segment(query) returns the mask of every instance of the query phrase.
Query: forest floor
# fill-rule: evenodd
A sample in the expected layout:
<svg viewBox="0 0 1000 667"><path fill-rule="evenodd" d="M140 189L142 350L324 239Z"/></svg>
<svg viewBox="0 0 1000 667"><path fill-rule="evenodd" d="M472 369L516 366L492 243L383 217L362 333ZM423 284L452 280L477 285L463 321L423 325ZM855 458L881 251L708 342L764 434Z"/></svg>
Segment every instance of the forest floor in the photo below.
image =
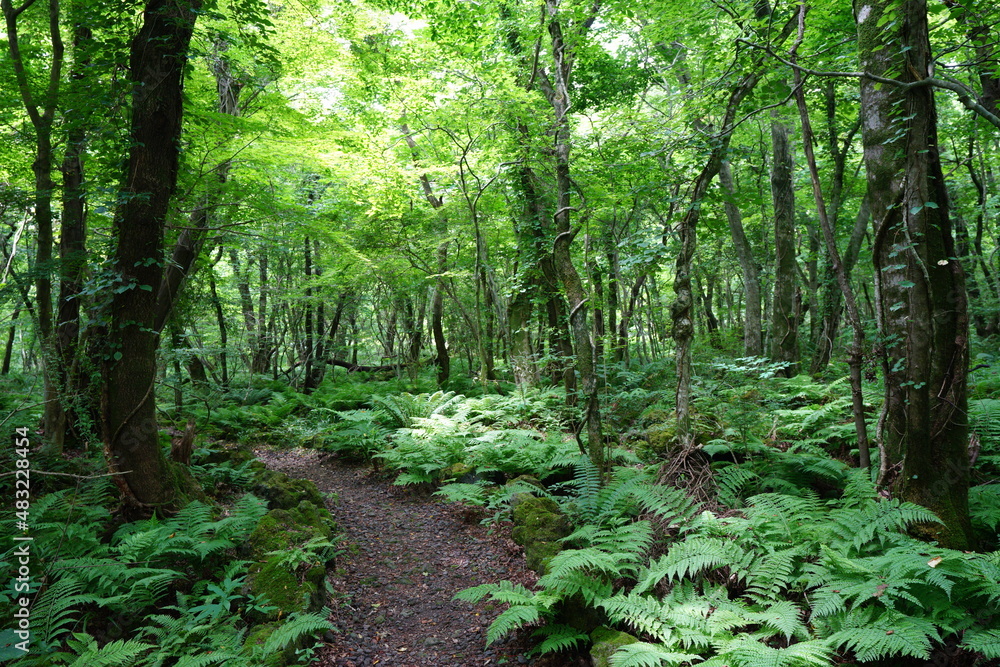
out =
<svg viewBox="0 0 1000 667"><path fill-rule="evenodd" d="M486 628L503 609L491 603L473 604L452 599L456 592L479 584L506 580L532 587L538 575L526 568L521 550L510 538L509 523L489 529L479 524L481 516L422 493L396 486L369 467L344 462L312 450L261 450L254 453L270 467L292 476L313 480L321 493L334 495L327 505L343 532L343 554L338 556L336 568L327 575L334 591L330 600L331 620L337 630L314 664L323 667L371 667L377 665L401 667L482 667L488 665L532 665L536 667L566 667L590 664L588 659L559 655L537 658L527 656L531 647L530 632L517 633L486 648Z"/></svg>

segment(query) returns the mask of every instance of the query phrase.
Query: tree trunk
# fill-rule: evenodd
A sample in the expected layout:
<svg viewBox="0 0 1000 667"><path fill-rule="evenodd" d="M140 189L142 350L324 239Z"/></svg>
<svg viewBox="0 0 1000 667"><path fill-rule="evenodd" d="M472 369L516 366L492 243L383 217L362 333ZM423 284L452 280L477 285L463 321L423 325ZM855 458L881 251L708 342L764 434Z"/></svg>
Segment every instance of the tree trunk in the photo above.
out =
<svg viewBox="0 0 1000 667"><path fill-rule="evenodd" d="M6 37L19 93L35 134L35 158L32 165L35 188L33 205L37 244L34 267L36 273L35 284L36 313L42 352L43 396L45 405L42 422L47 448L57 452L61 452L66 419L62 403L59 378L61 370L53 366L58 363L58 353L50 360L49 353L55 351L53 340L53 310L51 284L53 236L52 219L52 195L54 184L51 173L53 164L52 128L58 101L64 50L61 34L58 0L49 0L48 21L51 55L46 89L38 96L33 92L20 48L18 16L31 2L15 10L9 0L0 0L0 7L5 17Z"/></svg>
<svg viewBox="0 0 1000 667"><path fill-rule="evenodd" d="M849 353L849 360L852 401L852 409L859 452L860 466L867 470L870 466L870 456L864 407L861 370L865 345L865 333L849 278L850 270L842 263L836 241L834 224L828 215L822 191L819 171L813 149L813 132L804 94L801 73L795 69L793 82L802 130L804 151L807 160L818 217L827 250L830 266L842 294L853 333L853 344ZM804 36L806 5L802 3L799 10L799 28L797 40L792 51L792 58Z"/></svg>
<svg viewBox="0 0 1000 667"><path fill-rule="evenodd" d="M775 255L774 286L771 313L771 338L770 357L772 361L786 363L781 373L787 377L797 375L799 356L795 299L797 281L795 210L792 157L789 139L789 126L775 115L771 124L772 152L771 187L774 213Z"/></svg>
<svg viewBox="0 0 1000 667"><path fill-rule="evenodd" d="M434 289L432 304L431 324L436 354L436 361L438 368L438 385L442 388L446 387L450 378L450 358L443 328L443 305L444 291L443 278L440 278ZM437 255L438 272L442 276L447 270L447 252L448 242L446 241L437 246Z"/></svg>
<svg viewBox="0 0 1000 667"><path fill-rule="evenodd" d="M969 470L967 413L968 319L964 272L956 256L938 147L933 89L917 85L906 90L862 79L863 143L874 229L873 253L875 268L877 317L883 345L881 351L885 388L881 433L882 482L894 478L901 497L932 509L945 523L920 526L920 533L948 548L967 549L973 544L968 507ZM926 78L932 62L925 0L877 0L859 8L856 15L861 65L867 73L911 83Z"/></svg>
<svg viewBox="0 0 1000 667"><path fill-rule="evenodd" d="M17 330L17 321L21 311L20 305L14 309L11 319L11 324L8 331L8 335L6 343L2 365L0 368L0 375L8 375L10 371L13 346Z"/></svg>
<svg viewBox="0 0 1000 667"><path fill-rule="evenodd" d="M218 294L214 271L210 274L209 283L211 298L216 317L217 324L219 328L220 344L219 363L221 368L222 378L222 384L224 388L228 388L229 382L227 350L228 340L228 329L221 301Z"/></svg>
<svg viewBox="0 0 1000 667"><path fill-rule="evenodd" d="M130 155L123 190L123 201L115 217L115 268L121 282L112 299L111 358L105 381L104 435L109 464L124 495L124 501L149 509L172 503L176 494L159 442L155 411L156 335L154 325L157 309L156 296L162 275L164 225L170 199L176 183L182 112L182 83L184 67L200 0L150 0L144 10L142 27L132 42L130 68L133 87Z"/></svg>
<svg viewBox="0 0 1000 667"><path fill-rule="evenodd" d="M675 266L674 301L671 305L671 315L675 348L677 375L677 385L675 397L678 442L685 448L693 444L692 423L690 410L692 373L691 360L691 348L694 336L693 317L694 302L691 281L692 263L697 245L697 226L700 220L701 206L711 183L722 167L723 160L727 153L734 127L735 116L741 102L754 88L760 77L755 68L743 77L730 94L719 138L691 189L689 197L690 204L678 227L680 246Z"/></svg>
<svg viewBox="0 0 1000 667"><path fill-rule="evenodd" d="M729 162L724 160L719 171L720 182L726 194L725 210L730 231L741 272L745 298L744 335L744 355L750 357L762 357L762 326L760 268L753 255L752 247L746 235L740 211L734 199L736 191Z"/></svg>
<svg viewBox="0 0 1000 667"><path fill-rule="evenodd" d="M571 82L573 63L573 45L565 41L558 0L546 0L552 62L551 79L543 74L541 87L555 113L555 139L556 211L553 217L556 235L552 250L553 262L569 307L569 322L576 359L576 370L579 375L587 437L586 451L594 465L600 469L604 468L604 443L600 416L594 342L587 310L588 294L572 259L570 248L579 228L571 228L571 192L573 188L570 173L571 132L569 119ZM581 37L595 17L592 15L578 26Z"/></svg>

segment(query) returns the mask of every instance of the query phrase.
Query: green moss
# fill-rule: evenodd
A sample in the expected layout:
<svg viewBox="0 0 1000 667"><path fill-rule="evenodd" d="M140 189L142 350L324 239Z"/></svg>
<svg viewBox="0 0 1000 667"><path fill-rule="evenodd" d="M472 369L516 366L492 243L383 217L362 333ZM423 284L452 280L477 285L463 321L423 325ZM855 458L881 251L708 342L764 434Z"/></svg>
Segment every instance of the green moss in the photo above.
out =
<svg viewBox="0 0 1000 667"><path fill-rule="evenodd" d="M319 507L324 506L323 498L313 481L302 479L294 479L283 473L269 470L265 470L259 473L251 490L254 494L267 500L271 509L289 509L295 507L305 500L310 502Z"/></svg>
<svg viewBox="0 0 1000 667"><path fill-rule="evenodd" d="M570 534L571 528L568 520L553 500L546 498L539 498L525 493L515 495L511 502L514 526L512 537L516 543L524 547L526 561L529 568L543 574L547 569L549 561L563 548L559 540Z"/></svg>
<svg viewBox="0 0 1000 667"><path fill-rule="evenodd" d="M592 642L591 655L593 667L611 667L611 657L617 650L623 646L636 643L640 641L635 637L624 632L601 626L589 634Z"/></svg>
<svg viewBox="0 0 1000 667"><path fill-rule="evenodd" d="M244 644L244 652L247 656L251 656L255 648L262 647L281 624L281 620L255 626L250 632ZM296 662L295 645L286 648L283 652L270 655L261 663L261 667L285 667Z"/></svg>
<svg viewBox="0 0 1000 667"><path fill-rule="evenodd" d="M277 509L272 510L263 517L249 538L250 551L253 558L257 560L263 560L268 552L287 549L304 544L314 537L331 538L335 528L333 520L326 508L318 507L308 501L304 501L292 510Z"/></svg>
<svg viewBox="0 0 1000 667"><path fill-rule="evenodd" d="M281 561L280 556L276 555L262 563L258 563L250 567L248 581L251 591L254 595L266 597L280 611L280 615L284 616L297 611L304 611L312 608L312 600L317 591L315 582L308 579L301 581Z"/></svg>
<svg viewBox="0 0 1000 667"><path fill-rule="evenodd" d="M284 557L288 552L300 548L313 538L331 539L335 526L329 512L305 499L292 509L274 509L267 513L260 521L248 540L250 555L257 562L249 569L248 586L253 594L265 597L285 615L297 611L315 611L321 608L325 602L326 590L324 584L326 569L322 564L318 564L305 571L293 571L294 565L289 564Z"/></svg>

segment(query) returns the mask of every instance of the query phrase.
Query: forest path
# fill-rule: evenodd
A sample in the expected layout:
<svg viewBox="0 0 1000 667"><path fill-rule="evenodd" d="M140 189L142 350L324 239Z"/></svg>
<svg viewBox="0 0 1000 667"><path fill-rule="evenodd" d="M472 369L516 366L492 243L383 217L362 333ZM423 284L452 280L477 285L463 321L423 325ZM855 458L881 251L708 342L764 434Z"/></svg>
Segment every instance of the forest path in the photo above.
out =
<svg viewBox="0 0 1000 667"><path fill-rule="evenodd" d="M347 464L313 450L259 450L255 454L271 468L315 482L321 493L337 494L328 506L344 533L345 553L337 558L337 568L327 575L335 591L330 603L331 620L336 627L335 639L321 650L318 664L324 667L368 667L378 665L405 667L456 667L494 665L563 665L576 663L529 658L525 654L531 645L526 636L515 637L486 648L485 630L501 609L451 600L456 592L477 584L510 580L531 587L537 576L525 568L520 549L509 539L509 528L499 528L491 534L475 520L468 521L461 508L400 488L372 474L369 467Z"/></svg>

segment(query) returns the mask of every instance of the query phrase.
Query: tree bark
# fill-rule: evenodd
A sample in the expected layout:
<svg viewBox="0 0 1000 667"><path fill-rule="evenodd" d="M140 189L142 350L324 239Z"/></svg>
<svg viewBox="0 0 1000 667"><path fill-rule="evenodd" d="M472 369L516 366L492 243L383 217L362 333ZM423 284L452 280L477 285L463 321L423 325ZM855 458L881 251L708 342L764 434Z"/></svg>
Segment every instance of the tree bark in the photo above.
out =
<svg viewBox="0 0 1000 667"><path fill-rule="evenodd" d="M902 498L929 507L943 520L943 525L923 525L919 532L947 547L967 550L973 543L968 510L969 471L967 414L968 318L964 273L956 254L948 211L948 201L938 148L933 89L924 85L905 89L862 80L863 144L873 219L877 317L881 336L885 394L880 436L882 482L893 480ZM859 6L856 16L861 64L867 73L911 83L927 78L932 61L925 0L879 0Z"/></svg>
<svg viewBox="0 0 1000 667"><path fill-rule="evenodd" d="M853 414L859 451L860 467L867 469L871 466L863 399L861 369L865 345L865 333L849 278L849 269L842 263L837 245L833 222L828 215L825 200L823 196L819 171L813 149L814 137L806 103L801 73L794 69L793 81L797 106L799 111L803 137L803 146L809 169L813 192L821 230L825 241L829 262L843 297L853 334L853 343L849 353L849 362ZM792 58L804 35L806 4L801 4L799 10L799 31L795 46L792 50Z"/></svg>
<svg viewBox="0 0 1000 667"><path fill-rule="evenodd" d="M580 227L573 229L571 225L571 213L574 209L571 200L572 183L570 173L571 131L569 121L571 79L573 64L573 45L565 41L558 0L546 0L546 11L549 17L548 30L550 36L552 61L551 78L542 75L542 89L555 113L555 137L556 211L553 217L556 235L551 255L569 307L569 320L576 357L576 370L579 375L587 437L586 452L595 466L604 470L604 445L597 389L598 385L595 361L595 348L587 308L589 297L572 259L570 247ZM596 4L593 12L578 28L580 37L586 32L596 13Z"/></svg>
<svg viewBox="0 0 1000 667"><path fill-rule="evenodd" d="M35 158L32 165L35 186L34 201L34 216L36 228L35 283L36 314L42 351L43 394L44 404L42 428L47 441L46 447L57 452L61 452L66 420L60 389L60 370L55 365L59 363L53 339L53 311L51 281L53 255L52 198L54 187L52 176L53 159L52 128L58 103L64 48L61 36L59 0L48 0L48 22L51 56L46 87L39 96L33 91L20 47L18 17L31 3L25 4L15 10L10 0L0 0L0 8L4 14L8 47L14 71L17 88L35 134Z"/></svg>
<svg viewBox="0 0 1000 667"><path fill-rule="evenodd" d="M772 361L785 363L781 373L787 377L797 375L799 362L798 327L795 299L797 280L795 209L793 177L793 164L789 138L789 126L775 115L771 124L772 154L771 184L775 245L774 287L771 314L771 338L770 357Z"/></svg>
<svg viewBox="0 0 1000 667"><path fill-rule="evenodd" d="M150 0L144 8L142 26L131 44L130 73L134 84L132 100L131 146L123 192L123 201L115 217L115 266L120 282L112 301L111 351L113 360L107 369L105 388L104 437L111 471L122 475L114 477L124 494L124 501L148 509L171 504L176 493L159 442L155 409L156 342L156 291L161 283L165 218L177 178L178 150L182 118L182 85L184 66L201 0Z"/></svg>
<svg viewBox="0 0 1000 667"><path fill-rule="evenodd" d="M760 357L763 353L763 348L760 267L753 255L752 247L746 235L740 211L734 199L736 191L729 162L725 161L720 165L719 178L726 195L724 206L730 231L741 272L745 298L744 335L744 355L750 357Z"/></svg>

